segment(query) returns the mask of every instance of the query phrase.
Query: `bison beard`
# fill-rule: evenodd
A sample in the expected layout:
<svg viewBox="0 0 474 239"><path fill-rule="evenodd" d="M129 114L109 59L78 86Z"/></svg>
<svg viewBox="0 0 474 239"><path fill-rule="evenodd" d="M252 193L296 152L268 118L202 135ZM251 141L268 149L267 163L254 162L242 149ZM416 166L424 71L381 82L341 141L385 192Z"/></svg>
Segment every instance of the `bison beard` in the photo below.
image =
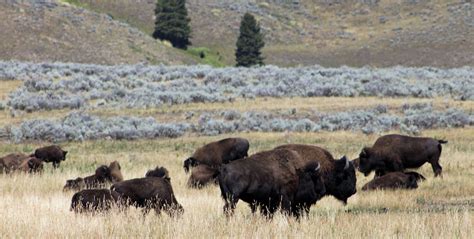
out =
<svg viewBox="0 0 474 239"><path fill-rule="evenodd" d="M442 168L439 163L439 159L442 151L442 144L448 143L447 141L430 138L414 137L399 135L386 135L377 139L372 147L365 147L361 152L359 156L359 171L363 173L366 177L375 169L376 177L381 176L388 172L403 172L405 169L421 167L424 163L430 163L432 167L435 176L442 176Z"/></svg>
<svg viewBox="0 0 474 239"><path fill-rule="evenodd" d="M302 170L297 170L294 165L289 162L300 156L295 151L283 149L274 150L261 152L244 159L234 161L222 166L219 170L219 185L221 190L221 194L225 202L224 213L228 216L232 215L238 200L242 200L250 204L253 212L259 206L263 214L271 217L276 210L280 207L285 214L297 216L298 217L302 208L310 210L307 204L310 205L317 201L324 193L324 186L321 182L321 178L319 174L319 164L310 164ZM308 191L302 191L298 195L298 190L300 185ZM302 200L300 203L296 199Z"/></svg>

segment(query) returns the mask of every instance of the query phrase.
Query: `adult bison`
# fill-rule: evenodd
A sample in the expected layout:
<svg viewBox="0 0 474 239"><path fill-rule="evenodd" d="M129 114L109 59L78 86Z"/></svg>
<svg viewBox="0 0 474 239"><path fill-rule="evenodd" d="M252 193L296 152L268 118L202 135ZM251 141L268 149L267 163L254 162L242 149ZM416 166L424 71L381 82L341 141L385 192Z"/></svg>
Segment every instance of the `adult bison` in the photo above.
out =
<svg viewBox="0 0 474 239"><path fill-rule="evenodd" d="M103 187L108 183L113 183L113 179L111 173L111 171L109 167L105 165L101 165L96 169L94 174L83 178L79 177L75 179L68 180L67 179L66 184L63 188L63 191L70 190L81 190L85 188L89 189L94 188L99 188Z"/></svg>
<svg viewBox="0 0 474 239"><path fill-rule="evenodd" d="M232 215L238 201L242 200L250 204L252 211L255 211L256 206L260 206L263 214L270 216L280 207L284 213L292 215L298 216L302 207L308 207L308 204L312 204L322 197L325 192L323 183L319 174L319 163L310 163L298 170L291 161L297 161L300 156L295 151L284 149L277 149L275 150L261 152L244 159L234 161L223 165L219 170L218 178L222 196L225 201L224 212L228 216ZM305 189L298 193L301 188Z"/></svg>
<svg viewBox="0 0 474 239"><path fill-rule="evenodd" d="M377 176L375 177L383 175L387 172L403 171L409 168L418 168L427 162L431 164L435 177L442 174L442 168L439 163L439 159L442 151L442 144L448 143L446 141L423 137L413 137L393 134L391 135L386 135L378 138L372 147L367 147L363 148L359 156L359 171L364 173L365 177L375 170Z"/></svg>
<svg viewBox="0 0 474 239"><path fill-rule="evenodd" d="M62 150L60 146L56 145L50 145L52 146L47 146L40 148L36 149L34 153L29 156L35 157L44 161L45 162L52 162L54 168L58 168L60 164L60 162L65 160L66 159L67 151Z"/></svg>
<svg viewBox="0 0 474 239"><path fill-rule="evenodd" d="M218 168L221 164L225 163L248 156L249 143L247 139L241 138L228 138L218 141L212 142L205 145L199 148L195 151L193 155L184 161L184 169L187 173L191 167L201 164L207 165L211 167Z"/></svg>
<svg viewBox="0 0 474 239"><path fill-rule="evenodd" d="M87 189L81 191L74 194L71 200L71 205L70 210L78 213L83 212L87 212L106 211L112 208L116 204L119 199L119 194L115 192L108 189Z"/></svg>
<svg viewBox="0 0 474 239"><path fill-rule="evenodd" d="M184 211L181 205L176 200L166 169L166 173L158 169L153 172L147 172L148 177L128 180L116 183L111 186L111 191L117 192L120 196L122 204L127 205L144 208L144 213L147 213L150 209L154 209L157 214L161 214L161 210L165 210L171 215L180 214Z"/></svg>
<svg viewBox="0 0 474 239"><path fill-rule="evenodd" d="M331 195L346 204L349 197L350 197L357 192L356 187L356 180L355 167L345 156L338 160L335 160L331 154L326 150L318 146L299 144L288 144L279 146L275 149L288 149L296 151L300 156L299 161L295 162L298 168L303 167L308 162L318 162L321 166L321 173L326 189L326 195Z"/></svg>
<svg viewBox="0 0 474 239"><path fill-rule="evenodd" d="M119 182L123 181L123 177L121 171L121 167L118 161L112 161L108 167L110 171L110 174L112 183Z"/></svg>
<svg viewBox="0 0 474 239"><path fill-rule="evenodd" d="M424 176L415 172L391 172L382 176L375 178L363 186L362 189L363 191L381 189L414 189L418 188L418 181L425 180Z"/></svg>
<svg viewBox="0 0 474 239"><path fill-rule="evenodd" d="M43 170L43 161L34 157L29 157L27 158L22 160L18 168L18 170L19 170L26 173L41 173Z"/></svg>

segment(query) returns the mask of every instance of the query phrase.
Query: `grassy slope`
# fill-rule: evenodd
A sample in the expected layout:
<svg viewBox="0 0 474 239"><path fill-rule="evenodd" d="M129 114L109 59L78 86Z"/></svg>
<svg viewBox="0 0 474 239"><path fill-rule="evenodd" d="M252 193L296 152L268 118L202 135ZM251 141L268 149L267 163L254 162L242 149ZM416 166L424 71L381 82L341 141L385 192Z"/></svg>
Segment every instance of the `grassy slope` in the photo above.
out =
<svg viewBox="0 0 474 239"><path fill-rule="evenodd" d="M247 10L256 14L266 35L267 44L264 51L268 63L283 65L304 65L319 64L329 66L349 65L354 66L370 65L379 66L401 65L416 66L428 65L446 67L474 65L474 38L472 17L469 12L470 6L447 0L419 1L415 4L406 2L390 1L381 1L376 5L359 4L349 0L346 4L323 4L319 1L302 0L298 9L284 4L270 3L258 0L256 5L247 5L245 1L238 2L209 0L203 1L189 0L187 4L192 21L193 35L192 42L197 46L203 46L218 52L227 64L233 64L235 43L241 15ZM108 13L119 19L137 27L149 34L153 29L153 17L154 1L148 1L138 4L125 1L111 1L74 0L96 11Z"/></svg>
<svg viewBox="0 0 474 239"><path fill-rule="evenodd" d="M12 59L32 61L54 61L88 63L107 64L137 63L145 61L155 64L195 64L198 60L180 51L164 45L136 29L120 22L115 21L103 14L99 14L65 4L51 4L11 3L7 1L0 4L0 59Z"/></svg>

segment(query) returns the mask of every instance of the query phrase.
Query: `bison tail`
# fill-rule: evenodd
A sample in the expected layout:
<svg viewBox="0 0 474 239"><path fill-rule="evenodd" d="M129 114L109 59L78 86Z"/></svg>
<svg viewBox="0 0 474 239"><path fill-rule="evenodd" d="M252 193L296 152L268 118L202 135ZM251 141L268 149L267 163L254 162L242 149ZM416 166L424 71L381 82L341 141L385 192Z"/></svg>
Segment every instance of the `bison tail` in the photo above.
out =
<svg viewBox="0 0 474 239"><path fill-rule="evenodd" d="M449 142L445 140L444 140L439 140L437 141L441 144L445 144Z"/></svg>

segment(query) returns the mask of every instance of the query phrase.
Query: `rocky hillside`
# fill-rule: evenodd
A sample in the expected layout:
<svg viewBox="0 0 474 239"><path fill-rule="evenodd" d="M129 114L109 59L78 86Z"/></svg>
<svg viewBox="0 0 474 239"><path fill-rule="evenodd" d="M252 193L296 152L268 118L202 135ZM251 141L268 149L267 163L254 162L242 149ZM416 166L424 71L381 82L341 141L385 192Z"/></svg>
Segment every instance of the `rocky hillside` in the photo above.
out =
<svg viewBox="0 0 474 239"><path fill-rule="evenodd" d="M399 1L379 0L241 0L237 1L223 0L188 0L187 4L192 22L194 45L207 47L219 52L227 64L232 64L234 59L233 53L241 16L247 11L256 15L266 35L267 46L264 51L268 63L280 65L305 65L320 64L326 66L338 66L342 65L359 66L365 65L380 66L389 66L394 65L452 67L474 65L474 26L473 3L469 0L403 0ZM74 0L73 2L94 11L105 12L150 34L153 28L154 0L128 1L102 0Z"/></svg>
<svg viewBox="0 0 474 239"><path fill-rule="evenodd" d="M54 1L0 1L0 59L7 60L13 59L31 61L54 61L104 64L114 64L148 62L155 64L193 64L197 62L186 53L176 50L157 41L137 29L119 21L114 20L106 14L100 14L71 5Z"/></svg>

